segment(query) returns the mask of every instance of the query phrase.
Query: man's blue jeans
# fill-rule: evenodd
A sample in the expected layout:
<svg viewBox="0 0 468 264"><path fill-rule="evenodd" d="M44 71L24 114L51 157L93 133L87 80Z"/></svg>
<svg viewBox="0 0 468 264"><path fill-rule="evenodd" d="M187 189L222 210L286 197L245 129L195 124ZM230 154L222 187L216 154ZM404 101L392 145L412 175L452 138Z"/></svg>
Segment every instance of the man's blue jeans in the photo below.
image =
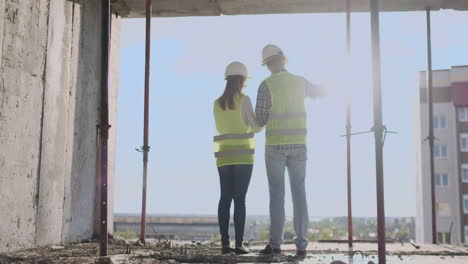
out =
<svg viewBox="0 0 468 264"><path fill-rule="evenodd" d="M290 181L290 186L293 204L293 222L296 235L295 242L297 250L306 250L308 242L307 238L308 224L308 209L306 197L305 183L306 169L307 152L306 148L286 149L279 149L272 146L266 146L265 156L266 158L266 166L269 185L270 203L270 245L274 248L280 248L284 241L283 237L285 222L285 209L284 205L285 189L285 168L287 168Z"/></svg>

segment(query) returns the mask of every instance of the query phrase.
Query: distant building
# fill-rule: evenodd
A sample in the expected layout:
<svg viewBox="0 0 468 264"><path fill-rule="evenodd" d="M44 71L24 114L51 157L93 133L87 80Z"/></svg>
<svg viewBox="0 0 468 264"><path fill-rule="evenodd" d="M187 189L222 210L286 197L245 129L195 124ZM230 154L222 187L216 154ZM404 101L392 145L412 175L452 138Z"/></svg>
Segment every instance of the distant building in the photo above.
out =
<svg viewBox="0 0 468 264"><path fill-rule="evenodd" d="M156 216L148 216L146 220L146 238L158 238L162 235L166 236L168 239L181 240L194 240L198 241L207 240L218 240L219 236L219 227L217 217L210 217L204 216L200 217L194 216L166 216L162 217ZM114 230L123 232L127 231L131 231L139 235L141 226L141 220L139 216L129 215L115 215L114 224ZM244 239L246 241L256 238L259 226L255 221L247 221L245 228ZM231 240L234 240L234 226L231 218L230 228L229 228Z"/></svg>
<svg viewBox="0 0 468 264"><path fill-rule="evenodd" d="M434 144L435 172L431 177L435 177L437 237L439 243L459 244L468 242L468 66L456 66L446 70L433 71L433 123L435 140ZM427 140L429 128L426 71L420 72L419 81L420 98L419 111L416 117L415 142L417 168L416 173L416 191L417 201L416 224L416 240L420 243L432 243L431 199L429 145Z"/></svg>

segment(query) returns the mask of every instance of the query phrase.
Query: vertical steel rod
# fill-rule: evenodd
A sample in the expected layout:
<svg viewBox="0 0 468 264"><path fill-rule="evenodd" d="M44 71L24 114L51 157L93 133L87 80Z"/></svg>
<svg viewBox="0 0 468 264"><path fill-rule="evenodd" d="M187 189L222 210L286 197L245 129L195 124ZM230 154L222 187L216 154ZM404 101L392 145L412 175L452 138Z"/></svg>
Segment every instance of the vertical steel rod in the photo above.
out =
<svg viewBox="0 0 468 264"><path fill-rule="evenodd" d="M108 231L108 152L108 132L109 128L108 117L108 100L109 78L109 70L110 34L110 0L102 0L102 32L101 47L102 59L101 76L100 123L99 129L101 138L100 139L101 144L100 149L101 170L100 175L100 237L100 256L107 256L108 240L107 229Z"/></svg>
<svg viewBox="0 0 468 264"><path fill-rule="evenodd" d="M429 142L430 169L431 195L431 201L432 233L432 243L435 244L437 243L436 218L436 199L435 190L434 167L434 139L433 116L433 100L432 65L431 37L431 25L430 8L428 7L426 8L427 30L427 61L428 65L427 72L428 105L429 119L429 134L428 138Z"/></svg>
<svg viewBox="0 0 468 264"><path fill-rule="evenodd" d="M376 159L376 172L377 206L377 222L378 244L378 264L386 264L385 225L384 194L383 161L383 133L384 129L382 121L382 106L381 83L381 71L380 48L380 31L379 20L380 0L370 0L371 14L372 55L373 63L373 82L374 120L375 151Z"/></svg>
<svg viewBox="0 0 468 264"><path fill-rule="evenodd" d="M348 213L348 246L350 251L352 251L353 245L353 232L352 215L351 176L351 87L348 87L347 103L346 110L346 117L347 151L347 191ZM351 68L351 31L351 0L346 0L346 34L347 56L348 61L347 66L347 76L351 76L350 72ZM348 86L350 83L348 79Z"/></svg>
<svg viewBox="0 0 468 264"><path fill-rule="evenodd" d="M147 175L147 168L149 147L148 142L149 120L149 96L150 74L150 61L151 27L152 5L152 0L146 0L146 32L145 55L145 84L144 107L144 128L143 145L142 149L143 153L143 180L142 203L141 228L140 241L145 244L146 222L146 209Z"/></svg>

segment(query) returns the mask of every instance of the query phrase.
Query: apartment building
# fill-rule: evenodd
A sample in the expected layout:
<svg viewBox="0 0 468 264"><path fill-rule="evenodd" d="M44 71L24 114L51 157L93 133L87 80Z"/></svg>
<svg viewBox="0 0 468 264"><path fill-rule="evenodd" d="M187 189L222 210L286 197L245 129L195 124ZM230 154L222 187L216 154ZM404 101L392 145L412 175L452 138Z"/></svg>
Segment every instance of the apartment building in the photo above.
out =
<svg viewBox="0 0 468 264"><path fill-rule="evenodd" d="M437 239L439 243L457 244L468 243L468 66L455 66L450 69L433 71L433 123L435 140L434 145L434 153L435 169L433 177L435 178ZM432 243L431 192L431 183L428 135L429 131L429 122L427 96L427 81L426 72L422 70L419 74L420 101L415 124L416 182L417 209L416 216L416 240L420 243Z"/></svg>

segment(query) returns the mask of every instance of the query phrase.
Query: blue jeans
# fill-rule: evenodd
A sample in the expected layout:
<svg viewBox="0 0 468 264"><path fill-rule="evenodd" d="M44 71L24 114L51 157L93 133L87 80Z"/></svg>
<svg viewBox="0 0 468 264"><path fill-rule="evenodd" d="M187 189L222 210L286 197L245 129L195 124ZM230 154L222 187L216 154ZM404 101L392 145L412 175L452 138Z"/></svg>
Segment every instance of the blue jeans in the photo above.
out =
<svg viewBox="0 0 468 264"><path fill-rule="evenodd" d="M218 170L220 179L221 195L218 207L218 221L220 230L222 245L228 247L230 243L229 238L229 233L230 209L232 201L234 199L234 222L236 246L241 248L243 240L246 217L246 211L245 200L252 173L253 165L245 164L240 165L230 165L218 167Z"/></svg>
<svg viewBox="0 0 468 264"><path fill-rule="evenodd" d="M297 250L306 250L308 243L307 237L308 225L308 209L306 197L305 183L306 169L307 152L306 148L290 149L285 150L275 148L272 146L266 146L265 156L266 158L266 166L269 185L270 203L270 245L274 248L280 248L284 241L283 237L285 222L285 210L284 206L285 186L285 168L287 168L289 177L293 204L293 222L296 235L295 240Z"/></svg>

